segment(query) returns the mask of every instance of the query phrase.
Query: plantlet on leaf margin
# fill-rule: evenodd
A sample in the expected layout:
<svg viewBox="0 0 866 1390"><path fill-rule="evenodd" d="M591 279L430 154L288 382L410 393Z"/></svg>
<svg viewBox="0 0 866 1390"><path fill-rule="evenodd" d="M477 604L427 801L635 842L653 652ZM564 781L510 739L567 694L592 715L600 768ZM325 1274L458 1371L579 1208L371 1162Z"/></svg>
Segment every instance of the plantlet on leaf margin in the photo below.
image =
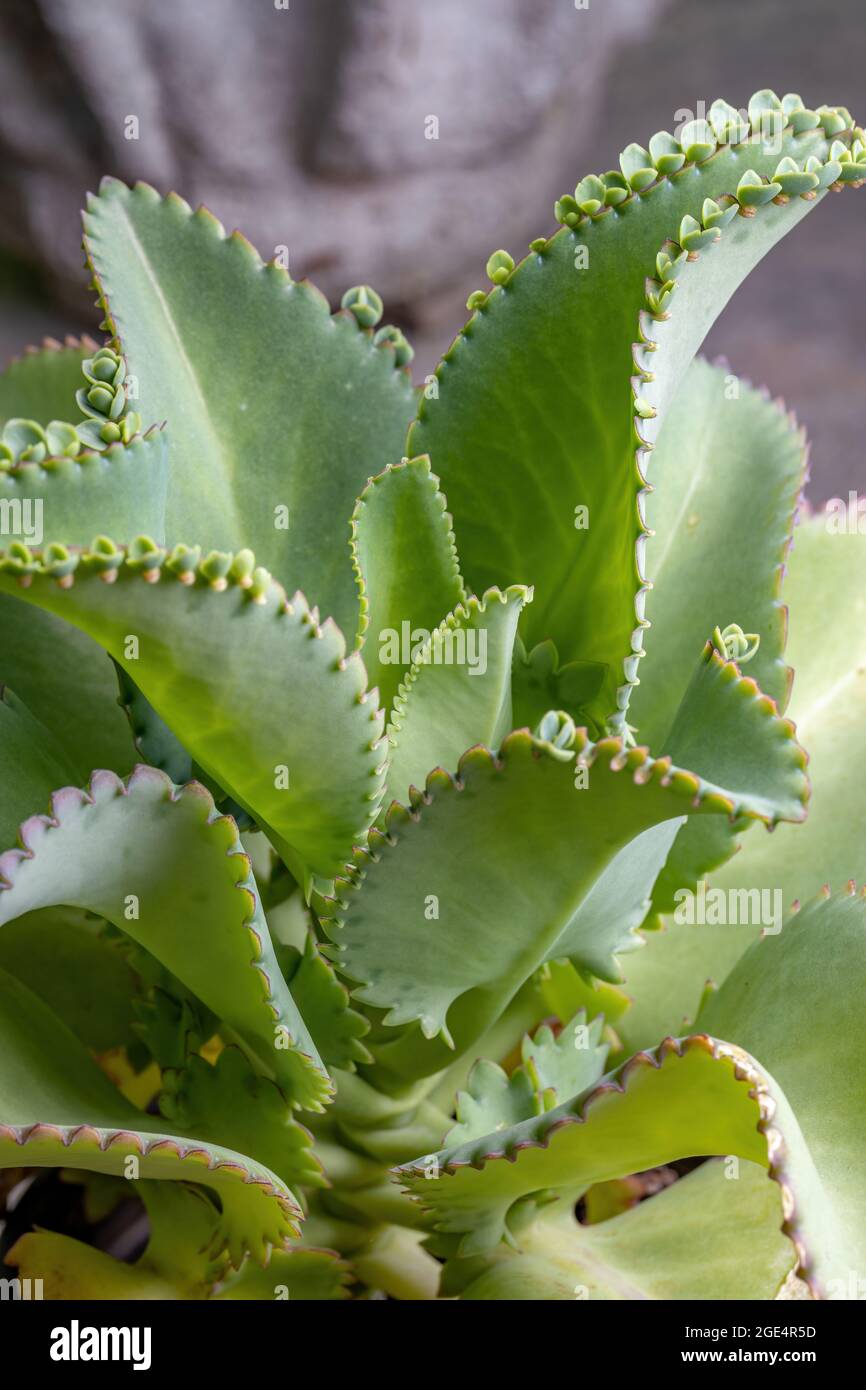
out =
<svg viewBox="0 0 866 1390"><path fill-rule="evenodd" d="M369 285L348 289L338 309L182 198L107 180L85 213L85 250L109 340L35 351L0 377L0 518L43 496L50 538L0 537L0 682L0 762L0 1165L76 1169L104 1211L137 1190L150 1216L151 1242L132 1266L60 1232L30 1231L7 1256L52 1293L245 1299L367 1297L564 1298L620 1295L772 1299L792 1276L820 1297L866 1260L866 1195L852 1181L865 1143L866 1037L857 993L866 901L852 890L815 896L827 877L862 877L863 778L843 783L851 814L828 831L842 758L821 713L855 686L840 593L866 583L865 549L802 526L789 577L813 603L791 603L817 797L807 821L806 754L785 711L791 687L781 583L804 480L804 438L790 417L743 382L731 408L724 369L691 360L716 314L753 264L833 189L865 182L866 140L848 112L761 90L743 115L722 100L679 130L627 145L616 169L583 178L555 204L559 231L535 238L524 261L495 250L466 322L422 396L410 386L411 347ZM771 940L654 929L709 870L769 883L806 904ZM711 1161L636 1206L611 1198L638 1171L699 1153L737 1159L736 1183ZM480 663L381 657L382 632L451 635L455 652L485 651ZM101 647L119 666L129 742L99 741L119 712ZM272 525L276 506L292 511L288 538ZM807 1010L807 1050L789 1021ZM575 497L593 525L573 527ZM853 1042L839 1071L837 1035Z"/></svg>

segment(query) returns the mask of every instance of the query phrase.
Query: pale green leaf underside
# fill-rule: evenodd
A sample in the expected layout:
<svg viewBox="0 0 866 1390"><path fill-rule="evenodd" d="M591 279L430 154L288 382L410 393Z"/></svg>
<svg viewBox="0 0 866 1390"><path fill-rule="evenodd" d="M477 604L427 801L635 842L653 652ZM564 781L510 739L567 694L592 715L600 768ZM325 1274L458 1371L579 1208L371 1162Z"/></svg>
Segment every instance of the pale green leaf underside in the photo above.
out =
<svg viewBox="0 0 866 1390"><path fill-rule="evenodd" d="M388 733L389 751L388 796L406 802L410 787L423 787L428 773L437 766L453 772L466 749L478 743L495 749L512 727L511 692L511 671L518 621L525 604L533 598L531 592L518 585L503 592L490 590L481 599L471 596L442 622L441 617L397 693Z"/></svg>
<svg viewBox="0 0 866 1390"><path fill-rule="evenodd" d="M793 1241L797 1271L816 1296L850 1297L850 1272L862 1269L866 1212L858 1176L863 1139L864 1028L858 988L866 958L866 898L850 894L813 901L775 934L755 943L702 1013L698 1025L707 1031L680 1042L666 1041L653 1053L639 1053L597 1087L541 1117L443 1151L400 1169L398 1174L443 1230L462 1234L461 1255L490 1250L505 1233L516 1203L553 1189L574 1194L595 1183L694 1155L733 1155L764 1164L782 1190L782 1231ZM801 993L803 980L809 981L810 1006L803 1026L792 1026L789 1003ZM839 1055L839 1036L846 1038L845 1059Z"/></svg>
<svg viewBox="0 0 866 1390"><path fill-rule="evenodd" d="M356 497L368 478L401 457L415 398L407 372L395 368L394 351L375 346L350 313L331 316L324 298L308 283L293 284L284 270L263 263L250 244L237 234L229 236L205 209L194 212L174 194L163 200L152 188L106 179L84 216L86 248L129 368L139 384L138 408L146 424L168 419L172 433L172 482L168 512L168 538L231 551L250 545L290 591L298 587L348 634L355 631L357 603L346 530ZM288 508L289 529L276 524L279 508Z"/></svg>
<svg viewBox="0 0 866 1390"><path fill-rule="evenodd" d="M786 1228L798 1244L801 1276L809 1282L816 1296L850 1297L850 1271L863 1271L866 1258L866 1205L861 1178L866 1126L866 1030L861 985L866 967L866 899L845 894L813 900L787 921L781 932L758 940L741 959L717 994L710 997L698 1020L700 1027L722 1033L759 1058L762 1067L771 1072L797 1119L800 1135L788 1136L779 1118L770 1121L781 1133L781 1143L771 1143L771 1159L791 1198L786 1215ZM793 1000L801 1000L800 1008L792 1012Z"/></svg>
<svg viewBox="0 0 866 1390"><path fill-rule="evenodd" d="M631 1210L591 1227L576 1224L568 1206L558 1216L540 1219L519 1235L520 1255L500 1248L488 1270L472 1281L460 1297L467 1300L667 1300L774 1299L794 1260L791 1244L781 1233L781 1193L758 1165L742 1159L736 1177L728 1176L725 1164L710 1161Z"/></svg>
<svg viewBox="0 0 866 1390"><path fill-rule="evenodd" d="M161 771L141 766L125 784L110 773L95 773L86 792L69 787L54 794L49 815L34 815L20 829L22 849L10 849L0 857L0 924L47 906L63 904L93 911L140 943L237 1033L286 1087L294 1104L320 1109L330 1087L313 1044L279 970L247 856L242 851L233 821L217 814L211 796L197 783L178 790Z"/></svg>
<svg viewBox="0 0 866 1390"><path fill-rule="evenodd" d="M646 502L646 573L652 587L646 598L645 652L629 705L629 720L649 747L662 747L697 650L707 633L732 621L761 639L747 672L784 713L793 675L783 660L786 636L786 612L779 598L784 560L804 479L807 451L804 435L780 405L731 374L729 367L697 360L691 365L666 416L652 460L653 485ZM716 821L691 821L680 832L654 892L654 910L671 911L678 888L692 889L699 878L729 858L736 848L738 827ZM712 761L738 747L737 740L727 749L720 738L711 753Z"/></svg>
<svg viewBox="0 0 866 1390"><path fill-rule="evenodd" d="M828 529L827 518L821 514L796 529L784 591L790 610L788 657L796 673L790 711L800 740L809 751L809 772L812 789L808 818L800 830L781 826L769 845L747 835L740 853L712 882L722 887L737 885L780 888L786 910L794 900L807 901L827 882L835 892L850 879L866 883L866 846L862 830L866 811L866 780L862 774L866 749L866 534L840 534Z"/></svg>
<svg viewBox="0 0 866 1390"><path fill-rule="evenodd" d="M759 1130L760 1114L755 1085L767 1091L769 1085L746 1056L708 1038L699 1035L679 1043L667 1042L654 1053L640 1054L599 1086L541 1116L437 1154L438 1176L425 1179L422 1161L399 1169L396 1175L435 1217L438 1230L463 1234L459 1253L466 1256L492 1249L505 1234L509 1213L516 1202L551 1189L578 1194L592 1184L623 1176L691 1155L735 1154L766 1166L766 1140ZM740 1061L749 1064L741 1076L736 1075Z"/></svg>
<svg viewBox="0 0 866 1390"><path fill-rule="evenodd" d="M808 772L812 789L807 820L800 826L778 825L771 837L748 833L735 859L709 879L712 887L724 890L762 890L771 911L778 891L782 910L814 896L825 882L837 891L851 878L866 882L866 864L862 828L866 812L866 783L861 772L866 750L866 535L829 533L822 515L796 528L783 591L790 610L788 657L795 673L790 712L810 756ZM628 990L635 1002L621 1026L632 1049L650 1045L666 1032L681 1032L684 1018L694 1019L706 979L721 984L739 957L761 930L761 925L689 925L667 919L664 931L648 933L646 948L624 962Z"/></svg>
<svg viewBox="0 0 866 1390"><path fill-rule="evenodd" d="M431 632L465 597L449 515L428 459L422 457L396 463L371 480L358 499L352 519L352 543L361 602L361 617L356 645L362 648L370 686L378 688L382 707L388 711L411 662L393 659L390 649L395 637L411 651L423 640L423 631Z"/></svg>
<svg viewBox="0 0 866 1390"><path fill-rule="evenodd" d="M533 252L475 314L439 367L439 399L423 400L410 437L410 451L428 453L445 489L454 518L466 583L478 592L493 584L524 582L536 586L536 603L526 616L526 645L552 637L563 661L579 658L607 663L610 672L591 712L603 720L613 709L641 611L634 606L641 579L635 554L640 528L637 499L641 481L635 459L632 345L638 340L648 277L666 238L676 236L684 213L700 214L704 198L734 193L747 167L771 176L781 155L828 157L829 142L820 131L793 137L789 130L771 149L756 138L721 148L701 165L691 165L573 230L563 229L539 252ZM653 406L667 406L713 319L754 264L815 203L797 199L742 220L682 275L695 287L688 306L676 298L670 324L655 325L665 330L648 369L662 374L652 393ZM575 529L575 506L589 507L589 529ZM632 664L626 664L626 681L633 679ZM606 350L597 350L602 329Z"/></svg>
<svg viewBox="0 0 866 1390"><path fill-rule="evenodd" d="M0 971L0 1167L59 1167L128 1176L131 1158L138 1159L138 1177L200 1183L210 1188L222 1203L222 1215L215 1238L215 1250L225 1248L236 1265L247 1251L264 1261L271 1245L281 1245L296 1232L300 1211L291 1193L267 1167L227 1149L172 1135L158 1119L134 1109L102 1073L73 1034L25 987Z"/></svg>
<svg viewBox="0 0 866 1390"><path fill-rule="evenodd" d="M640 739L654 748L662 747L699 651L712 629L734 623L762 639L747 672L784 712L790 676L784 663L785 615L780 599L782 569L803 479L806 451L803 435L779 406L733 375L729 367L696 360L690 367L667 414L651 464L652 490L646 500L646 520L651 532L645 543L646 574L653 586L646 600L647 629L639 672L640 682L630 697L629 720L638 730Z"/></svg>

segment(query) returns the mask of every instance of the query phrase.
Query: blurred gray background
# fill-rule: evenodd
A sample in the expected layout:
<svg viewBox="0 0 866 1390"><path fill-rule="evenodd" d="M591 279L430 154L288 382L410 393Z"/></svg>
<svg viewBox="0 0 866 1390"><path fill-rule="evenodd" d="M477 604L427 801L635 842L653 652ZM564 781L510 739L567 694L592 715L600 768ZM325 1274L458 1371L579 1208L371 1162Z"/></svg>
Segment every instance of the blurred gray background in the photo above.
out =
<svg viewBox="0 0 866 1390"><path fill-rule="evenodd" d="M97 319L82 266L78 210L103 173L147 181L207 205L229 228L240 227L267 258L287 246L293 277L311 276L335 304L346 286L366 280L384 294L387 319L405 327L417 348L416 375L429 371L465 317L465 295L483 284L485 257L501 245L519 257L532 237L553 230L552 201L584 174L616 167L619 151L722 96L741 107L757 87L800 92L808 106L845 103L861 121L866 115L866 14L862 0L817 5L809 0L587 0L422 0L3 0L0 11L0 354L3 360L44 335L95 329ZM864 236L866 192L825 199L825 203L757 269L712 330L706 351L728 355L735 370L785 396L808 428L813 442L811 495L816 501L866 483L861 417L866 372ZM438 120L438 140L425 138L431 115Z"/></svg>

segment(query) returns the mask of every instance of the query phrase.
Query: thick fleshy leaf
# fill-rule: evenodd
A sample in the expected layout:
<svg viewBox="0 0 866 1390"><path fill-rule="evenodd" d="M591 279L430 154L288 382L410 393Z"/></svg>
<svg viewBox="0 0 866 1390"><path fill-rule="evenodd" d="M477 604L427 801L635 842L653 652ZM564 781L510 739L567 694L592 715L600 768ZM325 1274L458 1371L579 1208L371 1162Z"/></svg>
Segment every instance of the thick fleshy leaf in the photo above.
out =
<svg viewBox="0 0 866 1390"><path fill-rule="evenodd" d="M706 788L735 799L738 805L748 801L754 811L772 827L780 820L799 822L805 818L808 787L805 775L806 757L795 738L795 728L791 721L778 718L775 702L760 689L751 675L743 676L735 662L725 660L711 643L707 643L662 748L679 766L687 766L701 777Z"/></svg>
<svg viewBox="0 0 866 1390"><path fill-rule="evenodd" d="M421 457L391 465L369 483L358 499L352 519L352 546L360 592L361 610L357 646L362 649L371 687L377 687L383 708L388 710L412 660L404 660L403 647L409 655L466 596L460 576L455 542L445 501L428 459ZM395 639L398 644L397 660L393 650Z"/></svg>
<svg viewBox="0 0 866 1390"><path fill-rule="evenodd" d="M99 347L95 341L86 336L80 339L69 338L63 343L47 338L41 346L29 349L20 357L12 361L0 375L0 426L13 417L33 420L44 426L55 420L76 420L79 413L75 404L75 393L81 384L81 363Z"/></svg>
<svg viewBox="0 0 866 1390"><path fill-rule="evenodd" d="M668 1040L652 1053L640 1053L596 1087L540 1116L425 1158L397 1170L397 1177L435 1218L438 1230L463 1234L459 1252L463 1257L493 1249L506 1233L516 1202L525 1210L528 1198L542 1199L561 1191L572 1201L591 1184L623 1176L691 1155L733 1154L767 1166L767 1148L761 1106L769 1103L772 1085L745 1053L705 1036L695 1036L678 1043Z"/></svg>
<svg viewBox="0 0 866 1390"><path fill-rule="evenodd" d="M850 879L866 882L866 845L861 827L866 813L866 782L861 774L866 748L866 533L837 532L833 520L822 513L796 529L784 592L790 611L789 657L795 672L791 709L800 740L809 751L809 774L813 789L808 818L802 828L780 827L771 845L761 844L760 837L746 836L741 852L712 882L722 887L741 885L780 889L786 910L793 901L813 898L825 882L837 891Z"/></svg>
<svg viewBox="0 0 866 1390"><path fill-rule="evenodd" d="M53 795L49 815L34 815L20 827L21 846L0 856L0 924L45 907L63 904L96 912L142 944L244 1040L288 1090L294 1104L319 1109L330 1088L317 1053L279 970L249 864L230 818L219 816L209 793L195 782L179 790L158 770L139 766L125 784L111 773L95 773L86 792L69 787Z"/></svg>
<svg viewBox="0 0 866 1390"><path fill-rule="evenodd" d="M250 1263L220 1287L215 1297L222 1300L309 1301L338 1301L349 1297L350 1274L348 1265L331 1251L308 1248L274 1252L266 1268Z"/></svg>
<svg viewBox="0 0 866 1390"><path fill-rule="evenodd" d="M297 1230L298 1207L287 1187L261 1164L224 1148L174 1137L159 1119L136 1110L110 1083L72 1033L33 994L11 977L0 971L0 1167L62 1167L137 1178L194 1182L210 1187L222 1202L222 1216L213 1240L213 1256L225 1248L236 1265L247 1251L264 1260L271 1245L283 1245Z"/></svg>
<svg viewBox="0 0 866 1390"><path fill-rule="evenodd" d="M264 263L242 235L227 235L212 215L140 183L133 189L107 178L85 213L85 245L107 316L138 386L137 408L147 424L168 419L172 432L172 484L168 514L168 537L226 550L251 545L289 590L300 588L347 633L356 630L357 600L345 530L356 499L367 478L403 456L406 429L415 405L409 374L397 366L393 347L376 345L349 310L331 317L325 299L308 283L293 284L285 270Z"/></svg>
<svg viewBox="0 0 866 1390"><path fill-rule="evenodd" d="M250 829L253 824L252 818L203 771L153 708L138 688L127 670L114 661L119 687L118 702L126 714L133 742L141 760L159 768L178 784L199 779L212 794L221 812L232 816L241 832Z"/></svg>
<svg viewBox="0 0 866 1390"><path fill-rule="evenodd" d="M525 604L531 600L531 591L517 585L505 591L489 590L480 600L473 595L435 626L396 695L388 736L389 748L388 795L405 802L411 786L423 787L428 773L437 767L454 770L466 749L478 743L495 749L512 727L511 674L518 620Z"/></svg>
<svg viewBox="0 0 866 1390"><path fill-rule="evenodd" d="M647 597L646 616L651 625L644 637L645 655L629 708L629 720L649 747L662 748L696 653L706 633L732 622L761 638L747 672L784 713L793 674L783 661L787 616L779 597L784 562L804 480L807 452L804 435L782 407L731 374L727 365L693 362L664 422L652 463L653 487L647 499L646 570L653 587ZM693 888L698 878L719 866L735 852L739 826L691 820L681 830L653 896L655 911L672 911L677 889ZM738 750L738 742L726 746L720 738L710 759Z"/></svg>
<svg viewBox="0 0 866 1390"><path fill-rule="evenodd" d="M866 676L866 535L834 533L823 514L796 528L783 591L790 610L788 657L795 672L790 712L810 756L809 773L812 790L807 820L800 826L778 825L771 837L748 833L733 861L711 877L711 887L723 890L761 890L769 907L778 892L780 912L815 895L825 882L837 890L852 877L866 882L866 850L861 829L866 813L866 785L860 771L866 753ZM681 1032L684 1018L694 1020L707 978L720 985L743 952L760 933L764 924L693 925L667 918L663 931L648 933L646 948L625 961L628 992L635 1002L621 1025L631 1049L649 1045L666 1032Z"/></svg>
<svg viewBox="0 0 866 1390"><path fill-rule="evenodd" d="M866 1022L862 1002L862 982L866 965L866 898L852 893L815 899L789 919L779 934L765 936L750 948L700 1015L699 1024L733 1040L759 1058L781 1088L797 1120L801 1136L789 1136L780 1121L770 1118L779 1135L770 1142L773 1171L786 1189L785 1228L798 1247L798 1273L819 1297L862 1297L862 1284L850 1293L851 1271L862 1281L866 1260L866 1202L860 1177L866 1130ZM792 1012L791 1001L804 1000L803 1007Z"/></svg>
<svg viewBox="0 0 866 1390"><path fill-rule="evenodd" d="M291 1188L323 1185L321 1166L311 1151L312 1135L293 1118L291 1103L274 1082L257 1074L247 1057L236 1047L223 1048L213 1065L199 1055L190 1056L182 1070L166 1073L159 1109L174 1132L202 1138L245 1153L253 1153Z"/></svg>
<svg viewBox="0 0 866 1390"><path fill-rule="evenodd" d="M601 1041L602 1019L597 1019L589 1026L582 1012L555 1036L546 1024L533 1037L525 1036L521 1048L521 1063L509 1074L494 1062L484 1059L477 1061L469 1076L467 1090L458 1093L456 1111L458 1123L446 1136L446 1146L451 1147L505 1128L536 1115L593 1086L603 1074L607 1048Z"/></svg>
<svg viewBox="0 0 866 1390"><path fill-rule="evenodd" d="M411 1046L403 1036L390 1061L396 1069L423 1075L447 1065L449 1043L462 1050L483 1032L543 960L568 953L580 968L609 981L621 978L614 955L633 940L629 923L601 912L578 913L614 856L643 833L688 811L765 816L767 806L742 795L705 791L699 779L666 759L654 762L643 748L624 750L618 739L589 746L581 731L563 749L521 733L508 736L497 756L477 747L462 757L455 777L437 769L427 780L426 792L413 795L409 812L395 802L388 814L385 834L372 833L370 851L357 856L351 881L339 880L337 900L320 904L339 970L360 986L355 994L366 1003L388 1010L386 1021L394 1026L419 1021L425 1039L441 1038L435 1045ZM778 720L756 700L753 718L765 724L771 755L774 742L786 760L796 756L796 744L778 738ZM725 683L729 698L739 701L738 683ZM657 857L646 855L652 874L658 871ZM502 853L506 853L510 872L502 875Z"/></svg>
<svg viewBox="0 0 866 1390"><path fill-rule="evenodd" d="M691 365L666 417L652 461L652 489L646 500L646 518L650 531L645 548L646 573L653 586L646 601L647 628L639 682L631 697L629 719L649 747L662 747L707 634L730 623L760 635L760 645L747 672L784 712L791 676L784 663L785 611L780 599L783 568L804 478L807 451L803 433L778 404L733 375L729 366L697 360Z"/></svg>
<svg viewBox="0 0 866 1390"><path fill-rule="evenodd" d="M59 587L37 560L25 561L27 586L20 588L21 561L8 553L0 563L0 587L52 611L91 635L129 672L138 687L203 769L269 831L299 879L312 872L330 880L342 868L376 812L382 789L380 738L383 721L365 693L365 671L359 655L346 656L344 639L332 622L320 626L300 594L290 601L265 572L251 572L254 561L248 552L218 565L207 557L197 569L172 568L163 551L140 554L96 544L79 558L71 587Z"/></svg>
<svg viewBox="0 0 866 1390"><path fill-rule="evenodd" d="M76 781L83 782L96 768L108 768L123 776L131 770L135 760L126 720L117 703L117 682L110 660L102 649L84 633L46 611L40 611L18 598L0 591L0 683L9 685L60 743L77 772Z"/></svg>
<svg viewBox="0 0 866 1390"><path fill-rule="evenodd" d="M0 842L6 845L14 841L20 822L32 812L46 805L52 791L69 780L75 780L75 773L55 739L8 687L0 685L0 766L2 770L2 783L0 787Z"/></svg>
<svg viewBox="0 0 866 1390"><path fill-rule="evenodd" d="M20 1280L41 1280L42 1298L48 1300L69 1301L162 1300L182 1297L176 1285L151 1269L127 1264L94 1247L67 1235L46 1231L34 1231L21 1236L6 1256L6 1261L17 1269Z"/></svg>
<svg viewBox="0 0 866 1390"><path fill-rule="evenodd" d="M137 978L117 943L107 940L99 922L79 910L66 907L54 907L7 922L0 931L0 968L13 975L43 1000L91 1051L98 1053L135 1043L133 1005L141 990Z"/></svg>
<svg viewBox="0 0 866 1390"><path fill-rule="evenodd" d="M308 932L302 951L290 945L277 944L276 949L280 967L322 1058L327 1065L353 1072L357 1064L371 1061L371 1055L362 1040L371 1028L367 1019L350 1005L348 990L338 978L331 963L323 957L312 934Z"/></svg>
<svg viewBox="0 0 866 1390"><path fill-rule="evenodd" d="M42 1298L61 1300L101 1300L204 1299L217 1279L225 1273L226 1257L213 1255L214 1247L220 1246L220 1213L198 1188L181 1183L137 1179L133 1191L145 1206L150 1234L145 1249L132 1266L69 1236L41 1230L22 1235L7 1255L7 1261L18 1268L20 1278L41 1279ZM91 1188L97 1176L82 1170L74 1176L83 1178ZM101 1182L116 1184L118 1180L102 1177Z"/></svg>
<svg viewBox="0 0 866 1390"><path fill-rule="evenodd" d="M62 547L88 544L95 535L107 533L129 543L141 531L162 543L165 536L165 505L168 480L168 442L165 430L153 429L125 444L112 444L102 452L82 451L78 456L48 459L41 463L24 462L9 469L0 469L0 506L8 506L12 524L4 527L4 537L28 544L56 543ZM56 551L57 574L62 575L62 551Z"/></svg>
<svg viewBox="0 0 866 1390"><path fill-rule="evenodd" d="M460 1295L466 1300L671 1300L773 1300L795 1258L791 1243L782 1234L781 1194L760 1166L743 1159L735 1171L730 1164L708 1162L629 1211L589 1227L576 1224L569 1208L536 1222L520 1233L520 1255L501 1249L485 1271L472 1280Z"/></svg>
<svg viewBox="0 0 866 1390"><path fill-rule="evenodd" d="M126 715L133 744L140 760L163 771L176 783L180 784L193 779L193 764L191 756L142 694L129 673L119 663L114 662L118 685L118 703Z"/></svg>
<svg viewBox="0 0 866 1390"><path fill-rule="evenodd" d="M757 260L821 198L796 198L766 206L711 233L720 242L707 250L699 223L700 252L692 247L688 215L703 216L707 199L732 198L747 167L770 177L782 155L830 157L830 141L822 131L795 135L789 127L779 141L752 135L633 193L626 187L617 206L587 217L563 199L558 210L569 226L542 244L485 298L438 368L438 396L423 400L409 440L412 452L426 452L439 473L454 517L466 583L478 592L491 584L526 582L536 587L536 602L526 615L526 646L550 637L564 660L601 661L609 670L588 714L622 723L638 662L643 624L642 501L643 476L658 424L712 321ZM646 282L658 255L657 270L666 280ZM640 375L637 387L630 380L636 362ZM675 293L672 314L662 300ZM672 257L677 263L672 281L667 278ZM597 351L603 325L605 351ZM686 254L698 264L679 264Z"/></svg>

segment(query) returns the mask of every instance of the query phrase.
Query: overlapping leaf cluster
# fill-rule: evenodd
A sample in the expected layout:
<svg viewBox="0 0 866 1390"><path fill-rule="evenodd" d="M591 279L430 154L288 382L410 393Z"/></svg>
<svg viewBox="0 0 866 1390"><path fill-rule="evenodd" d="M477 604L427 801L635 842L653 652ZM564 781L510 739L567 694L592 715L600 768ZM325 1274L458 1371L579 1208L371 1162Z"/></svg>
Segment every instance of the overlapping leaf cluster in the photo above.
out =
<svg viewBox="0 0 866 1390"><path fill-rule="evenodd" d="M693 359L710 325L754 264L831 190L866 179L866 139L847 111L765 93L623 151L620 170L585 178L555 205L561 228L520 262L496 251L467 323L421 391L410 384L411 349L369 286L347 291L339 311L182 199L108 180L85 212L85 248L107 340L45 344L0 377L0 752L0 1165L63 1170L94 1220L134 1191L149 1215L149 1242L132 1265L61 1233L27 1232L5 1256L56 1296L333 1299L378 1291L405 1298L771 1297L797 1276L818 1296L848 1290L866 1252L866 1187L858 1177L866 1071L858 995L866 946L866 904L847 881L858 874L864 652L856 650L866 548L802 517L806 443L786 410L721 366ZM684 927L671 916L676 901L731 859L712 883L785 902L788 921ZM708 1160L645 1202L636 1174L694 1156Z"/></svg>

